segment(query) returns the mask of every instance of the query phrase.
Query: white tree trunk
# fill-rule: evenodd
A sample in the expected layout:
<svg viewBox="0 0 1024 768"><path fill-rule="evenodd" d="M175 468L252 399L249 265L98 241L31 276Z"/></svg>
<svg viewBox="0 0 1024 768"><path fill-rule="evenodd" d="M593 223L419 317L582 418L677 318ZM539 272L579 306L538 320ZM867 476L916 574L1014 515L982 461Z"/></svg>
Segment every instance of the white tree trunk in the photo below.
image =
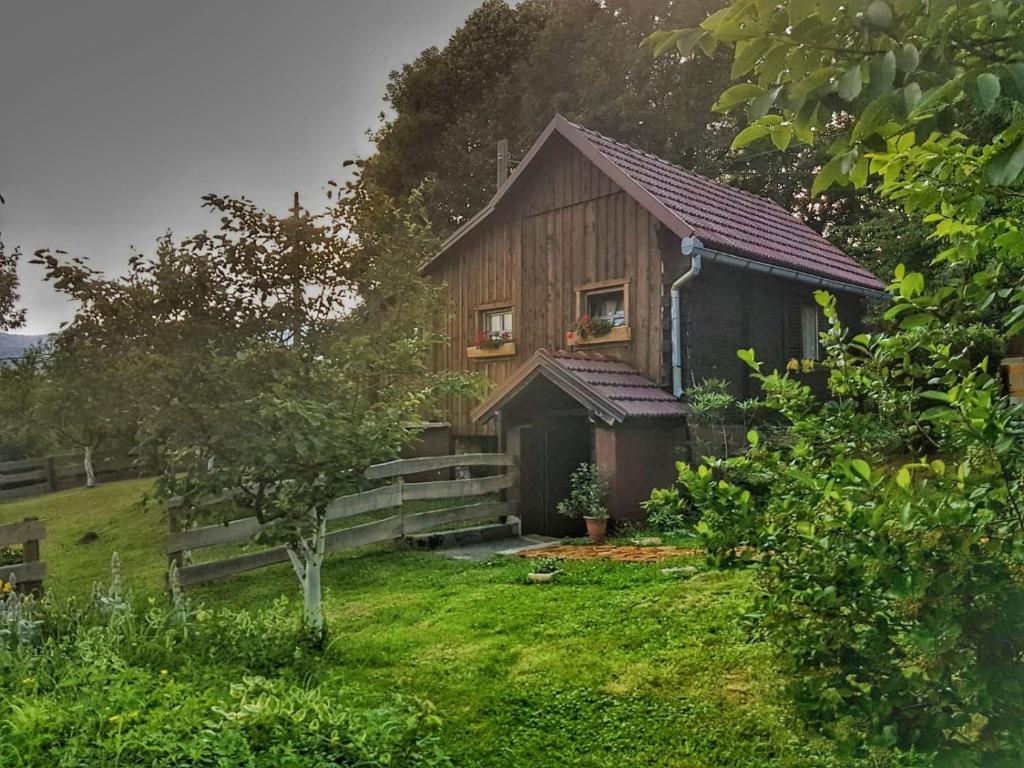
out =
<svg viewBox="0 0 1024 768"><path fill-rule="evenodd" d="M95 475L93 463L93 450L92 446L86 446L84 449L84 456L83 461L86 478L86 488L91 488L95 487Z"/></svg>
<svg viewBox="0 0 1024 768"><path fill-rule="evenodd" d="M326 520L319 515L312 540L303 540L297 549L289 544L287 551L303 593L304 625L307 632L318 641L323 638L325 631L325 623L322 606L321 570L325 554Z"/></svg>

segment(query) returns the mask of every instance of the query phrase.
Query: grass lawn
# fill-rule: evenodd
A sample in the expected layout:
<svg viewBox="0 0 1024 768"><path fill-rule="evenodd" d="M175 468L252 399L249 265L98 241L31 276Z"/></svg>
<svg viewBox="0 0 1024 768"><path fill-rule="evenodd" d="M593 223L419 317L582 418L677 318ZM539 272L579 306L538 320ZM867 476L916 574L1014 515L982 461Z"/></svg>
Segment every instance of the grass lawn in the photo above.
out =
<svg viewBox="0 0 1024 768"><path fill-rule="evenodd" d="M553 584L527 585L530 561L508 558L476 563L446 560L430 554L375 550L331 558L324 568L325 600L332 635L322 664L302 671L300 684L314 686L337 679L369 701L394 692L431 700L442 720L440 744L458 766L677 766L860 766L834 754L829 744L806 733L789 713L779 690L783 684L768 647L751 639L742 617L749 608L752 584L747 573L703 571L689 580L662 575L660 565L630 565L595 562L564 563L564 571ZM0 523L32 515L47 520L51 536L42 549L51 570L50 588L57 593L82 594L97 580L107 580L110 551L120 551L126 581L141 591L156 591L162 583L164 522L159 514L131 508L147 483L138 481L52 495L0 506ZM192 591L193 598L210 607L259 608L284 596L299 613L296 580L285 564ZM91 545L75 543L89 529L100 535ZM281 676L298 677L292 670L281 669Z"/></svg>

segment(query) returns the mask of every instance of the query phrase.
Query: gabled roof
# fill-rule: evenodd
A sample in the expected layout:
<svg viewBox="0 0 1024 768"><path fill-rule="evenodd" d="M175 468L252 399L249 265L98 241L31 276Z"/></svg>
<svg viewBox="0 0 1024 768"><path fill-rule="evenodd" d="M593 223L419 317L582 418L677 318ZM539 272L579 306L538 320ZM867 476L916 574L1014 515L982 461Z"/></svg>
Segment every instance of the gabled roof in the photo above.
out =
<svg viewBox="0 0 1024 768"><path fill-rule="evenodd" d="M685 414L685 406L627 364L602 355L558 351L554 353L541 348L480 405L472 411L471 416L474 421L486 420L510 401L538 376L543 376L608 424L615 424L632 417L677 417Z"/></svg>
<svg viewBox="0 0 1024 768"><path fill-rule="evenodd" d="M775 202L713 181L645 152L568 121L560 115L556 115L535 142L523 160L486 206L449 237L439 252L423 268L423 272L452 246L487 218L520 178L543 146L556 133L568 141L665 226L681 238L695 236L707 247L756 261L876 291L884 290L885 285L838 248Z"/></svg>

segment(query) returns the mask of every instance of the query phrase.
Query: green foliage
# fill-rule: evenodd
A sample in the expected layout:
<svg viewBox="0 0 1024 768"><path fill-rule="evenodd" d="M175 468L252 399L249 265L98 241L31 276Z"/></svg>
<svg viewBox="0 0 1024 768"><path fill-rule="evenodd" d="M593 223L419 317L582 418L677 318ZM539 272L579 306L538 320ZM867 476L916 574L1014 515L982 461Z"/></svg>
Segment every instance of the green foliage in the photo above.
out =
<svg viewBox="0 0 1024 768"><path fill-rule="evenodd" d="M17 272L17 265L20 253L16 247L12 252L7 252L1 239L0 242L0 331L16 328L23 324L26 310L17 308L20 299L19 288L19 278Z"/></svg>
<svg viewBox="0 0 1024 768"><path fill-rule="evenodd" d="M720 95L720 110L746 109L750 126L734 140L737 146L787 132L808 145L827 135L829 160L819 168L812 195L841 186L874 187L890 211L900 208L937 246L931 281L918 269L896 266L883 331L851 337L836 321L834 299L816 295L832 325L824 339L832 402L816 405L806 387L784 375L762 371L751 349L739 352L763 387L765 400L789 425L781 434L752 447L750 458L776 473L768 494L750 493L763 511L750 536L762 536L762 624L792 669L794 700L807 717L855 748L867 743L924 749L948 765L1018 765L1022 755L1022 625L1024 426L1020 407L1009 402L994 371L1008 339L1024 329L1024 240L1019 231L1024 201L1019 192L1024 165L1021 76L1024 5L875 0L863 6L799 0L772 4L738 0L677 39L707 50L721 44L734 50L734 76L747 80Z"/></svg>
<svg viewBox="0 0 1024 768"><path fill-rule="evenodd" d="M375 702L347 689L344 681L330 675L311 678L316 662L295 643L299 629L282 601L256 613L198 608L172 609L153 603L123 602L114 610L95 600L85 605L47 599L41 604L26 604L21 610L36 627L31 641L17 643L10 636L0 654L0 685L8 712L0 725L0 757L4 764L90 766L113 761L122 766L167 765L224 766L450 766L438 747L436 732L440 722L428 701L397 697ZM293 669L290 675L280 675L282 666Z"/></svg>
<svg viewBox="0 0 1024 768"><path fill-rule="evenodd" d="M600 519L608 519L608 512L605 502L608 492L608 483L595 464L583 463L570 475L570 496L558 502L557 513L572 518L590 517Z"/></svg>
<svg viewBox="0 0 1024 768"><path fill-rule="evenodd" d="M731 409L736 405L736 401L729 391L729 382L719 379L706 379L699 384L687 389L685 393L688 401L692 407L694 415L707 423L720 423L725 419Z"/></svg>
<svg viewBox="0 0 1024 768"><path fill-rule="evenodd" d="M654 489L648 499L640 503L646 515L646 525L657 532L668 535L676 535L690 532L701 514L691 502L691 497L680 492L677 486L664 489Z"/></svg>

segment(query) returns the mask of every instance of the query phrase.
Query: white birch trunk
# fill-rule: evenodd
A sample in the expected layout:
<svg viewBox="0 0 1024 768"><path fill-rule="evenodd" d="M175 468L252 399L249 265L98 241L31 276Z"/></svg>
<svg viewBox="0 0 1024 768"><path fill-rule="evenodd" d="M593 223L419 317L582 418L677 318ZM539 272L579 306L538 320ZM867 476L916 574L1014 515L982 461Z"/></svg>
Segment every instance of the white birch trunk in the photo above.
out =
<svg viewBox="0 0 1024 768"><path fill-rule="evenodd" d="M302 542L298 550L288 545L287 552L303 592L304 626L311 636L321 640L325 631L325 623L322 606L321 570L325 554L326 520L319 515L312 540Z"/></svg>
<svg viewBox="0 0 1024 768"><path fill-rule="evenodd" d="M86 446L84 449L84 454L83 461L86 478L86 488L95 488L95 475L93 461L93 450L92 446Z"/></svg>

